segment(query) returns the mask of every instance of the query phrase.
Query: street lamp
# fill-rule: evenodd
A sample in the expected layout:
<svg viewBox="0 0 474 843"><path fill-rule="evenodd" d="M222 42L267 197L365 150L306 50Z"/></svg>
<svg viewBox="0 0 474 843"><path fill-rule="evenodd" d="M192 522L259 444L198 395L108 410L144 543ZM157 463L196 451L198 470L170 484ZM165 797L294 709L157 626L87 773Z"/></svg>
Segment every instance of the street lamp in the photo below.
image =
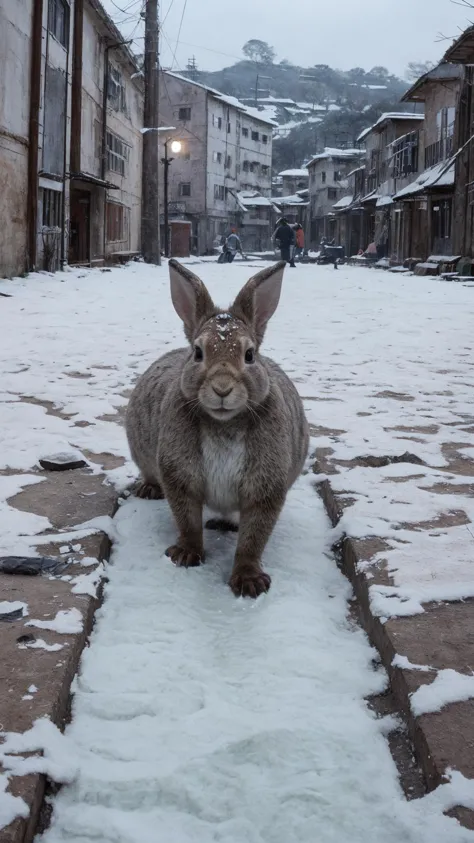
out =
<svg viewBox="0 0 474 843"><path fill-rule="evenodd" d="M158 143L154 146L150 137L150 133L155 133L175 131L175 127L152 127L142 127L140 131L143 136L144 151L143 156L144 163L143 182L142 219L142 250L146 261L161 264L160 232L158 180ZM145 161L149 165L145 171Z"/></svg>
<svg viewBox="0 0 474 843"><path fill-rule="evenodd" d="M168 198L169 176L169 167L174 159L168 156L168 143L171 147L171 151L175 154L178 154L182 148L182 143L178 140L169 138L164 141L164 158L161 159L164 166L164 252L166 257L169 257L169 203Z"/></svg>

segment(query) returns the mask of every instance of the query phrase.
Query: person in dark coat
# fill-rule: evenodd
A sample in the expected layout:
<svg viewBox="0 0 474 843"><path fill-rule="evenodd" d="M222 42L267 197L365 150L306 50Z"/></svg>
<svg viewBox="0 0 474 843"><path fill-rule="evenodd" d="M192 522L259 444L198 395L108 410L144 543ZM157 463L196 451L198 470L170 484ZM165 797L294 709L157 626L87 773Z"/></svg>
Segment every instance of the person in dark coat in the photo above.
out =
<svg viewBox="0 0 474 843"><path fill-rule="evenodd" d="M281 256L281 260L286 261L291 267L295 267L293 251L293 247L295 243L295 233L293 229L285 218L282 218L277 225L273 237L275 243L280 250Z"/></svg>

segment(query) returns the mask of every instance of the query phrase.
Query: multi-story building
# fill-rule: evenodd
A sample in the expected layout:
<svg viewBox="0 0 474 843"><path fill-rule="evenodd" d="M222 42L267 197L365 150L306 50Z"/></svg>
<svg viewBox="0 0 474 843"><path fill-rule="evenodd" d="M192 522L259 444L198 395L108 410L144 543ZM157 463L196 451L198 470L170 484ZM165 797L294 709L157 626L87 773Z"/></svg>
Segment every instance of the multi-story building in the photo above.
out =
<svg viewBox="0 0 474 843"><path fill-rule="evenodd" d="M71 91L70 78L72 51L72 28L70 24L74 13L74 2L63 0L25 0L21 3L0 4L0 54L2 58L0 115L0 276L18 273L41 266L53 270L64 257L67 247L65 236L67 221Z"/></svg>
<svg viewBox="0 0 474 843"><path fill-rule="evenodd" d="M123 38L98 0L25 0L21 3L0 4L0 53L2 60L0 111L0 277L40 268L54 270L69 260L88 264L106 259L117 252L139 251L140 245L141 169L143 111L143 83L132 55L123 43Z"/></svg>
<svg viewBox="0 0 474 843"><path fill-rule="evenodd" d="M395 112L382 114L375 124L362 132L357 141L365 145L365 194L360 200L366 216L365 228L368 243L375 242L379 258L391 256L396 250L399 241L398 216L393 206L393 198L396 192L415 178L419 168L420 146L423 137L420 131L424 117L423 113ZM400 149L406 144L407 153L400 167Z"/></svg>
<svg viewBox="0 0 474 843"><path fill-rule="evenodd" d="M364 153L359 149L336 149L326 148L323 152L315 156L308 164L309 179L310 225L310 243L317 248L323 237L330 240L336 236L337 222L334 205L348 193L348 174L359 162Z"/></svg>
<svg viewBox="0 0 474 843"><path fill-rule="evenodd" d="M296 168L282 171L278 174L278 178L281 178L281 196L288 196L296 194L300 191L308 189L309 177L309 173L307 168Z"/></svg>
<svg viewBox="0 0 474 843"><path fill-rule="evenodd" d="M163 126L176 127L165 136L160 134L161 144L166 141L169 149L171 139L181 141L181 151L174 155L169 171L169 216L178 215L191 221L193 250L201 254L211 252L215 244L228 230L231 224L240 226L245 249L265 248L271 237L271 221L268 209L272 204L245 206L245 197L255 200L257 196L269 199L271 192L272 122L234 98L224 95L213 89L174 73L162 70L160 84L160 121Z"/></svg>
<svg viewBox="0 0 474 843"><path fill-rule="evenodd" d="M408 258L425 260L430 256L453 256L452 227L455 165L446 166L453 156L456 109L463 72L462 66L443 62L422 76L405 94L402 101L424 104L425 116L421 133L422 138L418 156L418 176L411 164L414 160L415 141L412 133L403 136L392 147L392 169L394 178L403 179L409 177L408 184L401 185L394 195L396 225L393 234L394 258L399 261Z"/></svg>
<svg viewBox="0 0 474 843"><path fill-rule="evenodd" d="M98 0L76 0L72 86L71 180L69 262L90 264L140 251L142 172L143 82L138 66L120 34Z"/></svg>

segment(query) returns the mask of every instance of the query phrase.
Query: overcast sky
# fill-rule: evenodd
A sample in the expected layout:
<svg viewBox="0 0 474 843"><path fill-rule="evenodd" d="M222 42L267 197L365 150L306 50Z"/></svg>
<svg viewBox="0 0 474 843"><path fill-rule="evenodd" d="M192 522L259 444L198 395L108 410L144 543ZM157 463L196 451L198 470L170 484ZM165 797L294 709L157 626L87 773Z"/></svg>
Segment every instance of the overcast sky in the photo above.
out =
<svg viewBox="0 0 474 843"><path fill-rule="evenodd" d="M174 69L185 67L188 58L195 54L199 69L215 70L234 63L240 57L243 44L252 37L265 40L275 49L278 61L284 59L302 66L325 64L345 70L358 66L367 69L380 64L402 77L409 61L438 60L450 42L438 43L439 33L452 39L474 19L474 9L465 9L449 0L319 0L236 0L162 0L160 15L163 22L162 51L162 65L170 66L174 59ZM135 48L141 51L143 47L143 27L138 19L145 0L101 0L127 37L134 33L136 39Z"/></svg>

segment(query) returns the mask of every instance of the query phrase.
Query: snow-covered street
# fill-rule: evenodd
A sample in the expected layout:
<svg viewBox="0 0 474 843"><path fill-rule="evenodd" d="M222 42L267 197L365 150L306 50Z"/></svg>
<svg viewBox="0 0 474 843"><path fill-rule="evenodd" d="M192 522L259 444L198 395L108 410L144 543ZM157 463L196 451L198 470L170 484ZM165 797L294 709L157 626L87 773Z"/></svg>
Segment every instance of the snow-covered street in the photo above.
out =
<svg viewBox="0 0 474 843"><path fill-rule="evenodd" d="M469 458L458 494L439 494L430 487L461 481L451 467L447 438L468 457L472 450L472 339L474 288L353 268L302 266L286 272L280 304L261 349L283 366L301 392L312 431L311 453L320 448L340 469L334 485L355 498L338 532L332 529L315 489L313 473L299 478L264 554L273 589L255 602L234 598L227 585L236 535L206 534L207 562L201 569L177 570L163 554L176 535L167 503L124 498L109 529L114 543L103 604L74 689L73 718L64 738L53 747L44 742L45 769L67 783L54 799L52 823L42 843L218 843L466 843L474 842L474 835L442 813L459 804L474 807L474 788L460 774L421 800L405 801L386 739L393 718L377 719L364 699L385 689L387 680L364 633L347 618L351 588L336 565L330 548L342 529L357 536L374 535L386 541L395 587L372 594L380 615L422 612L422 600L473 596L467 523L474 520ZM137 263L108 272L78 270L0 283L0 308L3 373L0 397L0 553L26 553L51 525L46 518L15 510L7 500L21 488L40 479L32 471L43 454L74 450L125 457L125 465L104 472L121 492L135 476L117 411L123 409L136 376L164 352L184 344L182 327L170 301L167 266L157 269ZM204 280L216 302L226 307L239 288L263 265L256 261L222 267L213 261L185 261ZM364 454L390 454L414 450L421 464L390 464L375 471L351 463ZM409 526L438 517L451 508L465 511L467 520L446 528L414 532ZM430 542L439 539L446 551L433 560ZM52 415L38 401L51 402L61 415ZM0 775L0 829L4 794Z"/></svg>

